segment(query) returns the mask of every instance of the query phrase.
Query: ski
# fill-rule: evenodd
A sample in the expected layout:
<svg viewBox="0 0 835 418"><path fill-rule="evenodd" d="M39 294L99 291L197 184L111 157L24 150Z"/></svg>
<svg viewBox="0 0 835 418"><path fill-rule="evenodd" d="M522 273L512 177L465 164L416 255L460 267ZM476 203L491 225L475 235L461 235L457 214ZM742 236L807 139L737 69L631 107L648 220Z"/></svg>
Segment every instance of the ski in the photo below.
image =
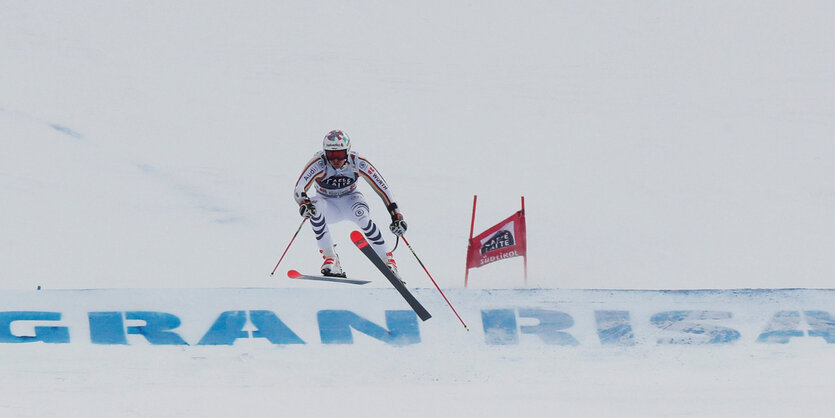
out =
<svg viewBox="0 0 835 418"><path fill-rule="evenodd" d="M299 272L295 270L289 270L287 273L288 278L293 279L298 279L318 281L324 281L340 283L359 285L364 285L371 282L366 280L351 279L331 276L311 275L306 275Z"/></svg>
<svg viewBox="0 0 835 418"><path fill-rule="evenodd" d="M391 283L416 313L423 322L431 318L431 315L411 293L394 273L387 267L385 263L377 254L366 240L360 231L353 231L350 236L352 241L381 272Z"/></svg>

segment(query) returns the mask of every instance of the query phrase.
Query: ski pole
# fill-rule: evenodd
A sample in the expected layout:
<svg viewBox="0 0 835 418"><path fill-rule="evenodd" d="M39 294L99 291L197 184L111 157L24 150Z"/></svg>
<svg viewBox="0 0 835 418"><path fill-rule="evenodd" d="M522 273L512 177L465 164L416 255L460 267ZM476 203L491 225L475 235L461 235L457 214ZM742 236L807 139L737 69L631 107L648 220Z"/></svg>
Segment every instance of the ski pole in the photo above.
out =
<svg viewBox="0 0 835 418"><path fill-rule="evenodd" d="M469 328L447 298L436 282L420 259L415 252L412 247L406 239L405 236L401 236L404 242L417 260L437 289L455 314L466 330L469 331Z"/></svg>
<svg viewBox="0 0 835 418"><path fill-rule="evenodd" d="M296 237L299 233L302 227L307 220L307 218L304 218L300 224L297 230L290 241L272 272L271 271L270 276L273 276L278 267L278 266L283 259L292 244Z"/></svg>

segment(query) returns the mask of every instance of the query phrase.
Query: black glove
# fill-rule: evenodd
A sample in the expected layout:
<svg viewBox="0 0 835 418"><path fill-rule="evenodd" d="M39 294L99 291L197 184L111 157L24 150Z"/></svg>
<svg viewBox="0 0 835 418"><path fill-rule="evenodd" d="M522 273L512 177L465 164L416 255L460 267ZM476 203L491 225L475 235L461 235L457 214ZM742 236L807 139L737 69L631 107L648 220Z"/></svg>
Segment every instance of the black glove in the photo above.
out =
<svg viewBox="0 0 835 418"><path fill-rule="evenodd" d="M312 202L307 196L303 194L303 198L300 204L299 208L299 212L302 217L307 218L311 218L316 216L317 212L316 208Z"/></svg>
<svg viewBox="0 0 835 418"><path fill-rule="evenodd" d="M390 229L393 234L397 236L401 236L405 233L407 229L407 225L404 220L403 215L399 211L396 203L391 203L387 208L391 216L392 222L390 225Z"/></svg>

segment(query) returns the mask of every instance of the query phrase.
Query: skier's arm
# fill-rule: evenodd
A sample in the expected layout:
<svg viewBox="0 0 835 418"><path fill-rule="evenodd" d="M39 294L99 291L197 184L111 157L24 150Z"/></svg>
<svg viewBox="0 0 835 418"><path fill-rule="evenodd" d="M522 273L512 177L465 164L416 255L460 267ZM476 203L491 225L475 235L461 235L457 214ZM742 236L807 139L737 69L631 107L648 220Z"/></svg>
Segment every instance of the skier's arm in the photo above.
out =
<svg viewBox="0 0 835 418"><path fill-rule="evenodd" d="M314 181L324 175L325 169L325 162L318 154L308 162L297 181L294 191L294 198L297 203L301 205L307 198L306 192L312 185Z"/></svg>
<svg viewBox="0 0 835 418"><path fill-rule="evenodd" d="M381 198L391 216L392 222L389 229L395 234L399 236L406 232L407 226L404 220L403 216L393 198L391 191L383 177L369 161L357 155L356 154L355 159L359 173L369 184Z"/></svg>
<svg viewBox="0 0 835 418"><path fill-rule="evenodd" d="M392 194L390 189L383 177L369 161L358 155L353 155L356 165L356 166L360 174L374 190L383 201L387 208L394 202Z"/></svg>

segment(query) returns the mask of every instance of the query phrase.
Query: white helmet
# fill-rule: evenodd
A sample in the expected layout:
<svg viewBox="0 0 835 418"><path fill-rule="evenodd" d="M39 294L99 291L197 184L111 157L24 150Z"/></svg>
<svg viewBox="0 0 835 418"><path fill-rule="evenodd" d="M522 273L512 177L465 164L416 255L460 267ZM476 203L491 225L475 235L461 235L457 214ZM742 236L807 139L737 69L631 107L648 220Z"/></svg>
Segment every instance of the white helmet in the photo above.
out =
<svg viewBox="0 0 835 418"><path fill-rule="evenodd" d="M350 150L351 146L350 139L347 134L339 130L333 130L328 133L324 138L323 143L323 149L326 153L329 151L345 151L346 153Z"/></svg>

